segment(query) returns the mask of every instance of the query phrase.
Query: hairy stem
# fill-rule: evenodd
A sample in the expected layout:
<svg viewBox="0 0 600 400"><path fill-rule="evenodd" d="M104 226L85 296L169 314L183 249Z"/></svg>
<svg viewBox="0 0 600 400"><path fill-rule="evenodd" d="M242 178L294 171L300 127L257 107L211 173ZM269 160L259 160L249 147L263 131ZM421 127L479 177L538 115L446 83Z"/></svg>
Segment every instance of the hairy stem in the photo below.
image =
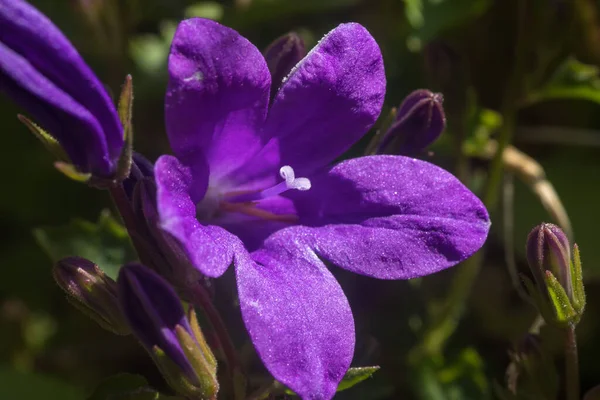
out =
<svg viewBox="0 0 600 400"><path fill-rule="evenodd" d="M579 374L578 355L575 328L575 324L570 324L566 330L565 355L565 364L566 396L567 400L580 400Z"/></svg>
<svg viewBox="0 0 600 400"><path fill-rule="evenodd" d="M234 394L234 399L240 399L244 397L245 388L240 388L243 384L240 385L241 371L241 365L239 361L235 347L224 322L205 289L199 282L188 291L188 295L193 304L201 310L211 325L215 334L214 336L217 342L216 345L221 353L226 365Z"/></svg>

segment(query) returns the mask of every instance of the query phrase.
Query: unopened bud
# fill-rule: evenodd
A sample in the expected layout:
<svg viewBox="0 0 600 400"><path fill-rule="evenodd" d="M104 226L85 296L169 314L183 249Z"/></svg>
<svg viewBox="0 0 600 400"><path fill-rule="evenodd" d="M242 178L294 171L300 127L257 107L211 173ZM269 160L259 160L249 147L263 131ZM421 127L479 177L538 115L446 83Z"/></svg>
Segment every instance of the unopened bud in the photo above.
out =
<svg viewBox="0 0 600 400"><path fill-rule="evenodd" d="M581 265L579 251L576 245L574 246L573 257L571 257L571 249L569 241L564 232L556 224L542 223L531 231L528 237L526 250L528 262L535 281L535 285L526 283L528 290L547 322L554 322L560 325L578 322L585 307L585 296L583 285Z"/></svg>
<svg viewBox="0 0 600 400"><path fill-rule="evenodd" d="M173 389L183 396L204 399L215 399L219 388L216 376L216 362L214 356L208 347L195 320L192 325L188 319L179 299L173 288L161 277L150 269L139 264L128 264L121 268L118 280L119 297L122 309L130 325L132 331L151 355L163 375Z"/></svg>
<svg viewBox="0 0 600 400"><path fill-rule="evenodd" d="M378 149L378 153L409 155L415 155L423 151L439 137L445 128L446 120L443 105L443 95L422 89L413 92L407 96L398 109L395 120L385 133Z"/></svg>
<svg viewBox="0 0 600 400"><path fill-rule="evenodd" d="M280 37L271 43L267 48L264 53L265 58L272 77L271 97L274 97L283 81L298 62L303 59L306 54L305 46L301 37L293 31Z"/></svg>
<svg viewBox="0 0 600 400"><path fill-rule="evenodd" d="M67 293L69 301L75 306L93 319L106 329L118 334L125 335L130 333L127 323L120 309L115 281L110 278L94 263L81 257L68 257L57 262L53 269L53 275L58 285Z"/></svg>

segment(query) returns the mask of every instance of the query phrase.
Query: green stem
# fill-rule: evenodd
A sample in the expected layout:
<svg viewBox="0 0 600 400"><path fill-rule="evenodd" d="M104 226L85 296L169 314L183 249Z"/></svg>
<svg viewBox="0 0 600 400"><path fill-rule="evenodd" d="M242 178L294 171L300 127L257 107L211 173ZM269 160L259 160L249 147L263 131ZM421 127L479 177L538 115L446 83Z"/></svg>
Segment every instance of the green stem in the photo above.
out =
<svg viewBox="0 0 600 400"><path fill-rule="evenodd" d="M566 392L567 396L567 400L580 400L579 374L578 355L576 336L575 329L575 325L570 324L566 330L565 355Z"/></svg>
<svg viewBox="0 0 600 400"><path fill-rule="evenodd" d="M246 386L241 380L243 378L241 370L241 365L238 359L236 350L225 324L206 291L202 285L198 283L191 288L188 293L190 299L203 313L212 327L215 334L216 344L225 361L231 386L235 399L240 399L244 397L245 388L239 386Z"/></svg>

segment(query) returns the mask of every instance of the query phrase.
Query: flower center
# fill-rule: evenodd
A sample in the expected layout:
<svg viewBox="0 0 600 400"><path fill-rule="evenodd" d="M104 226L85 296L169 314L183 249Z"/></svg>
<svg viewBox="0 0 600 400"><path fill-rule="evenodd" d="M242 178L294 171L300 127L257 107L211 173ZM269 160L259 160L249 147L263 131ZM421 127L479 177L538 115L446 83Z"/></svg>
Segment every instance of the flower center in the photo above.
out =
<svg viewBox="0 0 600 400"><path fill-rule="evenodd" d="M210 219L221 212L234 213L238 213L266 220L285 222L295 222L298 216L291 214L276 214L257 207L258 203L262 200L274 196L279 195L289 190L296 190L305 191L311 189L311 183L309 179L304 177L296 178L293 168L289 166L284 166L280 168L280 175L284 181L266 189L255 191L234 191L228 192L222 195L216 193L209 188L205 197L197 206L197 215L199 219Z"/></svg>

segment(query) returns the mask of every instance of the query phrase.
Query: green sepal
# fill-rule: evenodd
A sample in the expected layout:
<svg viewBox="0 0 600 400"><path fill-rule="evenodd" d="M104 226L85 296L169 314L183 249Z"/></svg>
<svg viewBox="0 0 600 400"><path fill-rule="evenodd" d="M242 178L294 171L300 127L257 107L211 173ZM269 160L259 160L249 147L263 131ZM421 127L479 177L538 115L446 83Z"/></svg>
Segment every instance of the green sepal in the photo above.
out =
<svg viewBox="0 0 600 400"><path fill-rule="evenodd" d="M340 392L350 388L363 381L371 377L374 373L381 368L378 366L371 366L367 367L361 367L349 368L337 387L336 392ZM286 394L297 395L291 390L286 388L285 391Z"/></svg>
<svg viewBox="0 0 600 400"><path fill-rule="evenodd" d="M164 352L160 347L154 346L151 351L151 355L155 363L163 376L171 388L179 394L183 396L201 400L215 400L217 397L204 397L203 393L183 374L181 370Z"/></svg>
<svg viewBox="0 0 600 400"><path fill-rule="evenodd" d="M365 380L371 377L374 373L381 368L378 366L370 366L368 367L362 367L350 368L347 372L338 386L337 391L338 392L348 389Z"/></svg>
<svg viewBox="0 0 600 400"><path fill-rule="evenodd" d="M216 375L216 369L208 363L206 358L198 344L192 336L181 326L177 325L175 328L176 335L187 359L190 363L198 379L199 383L198 389L203 399L211 399L216 398L219 388L219 386Z"/></svg>
<svg viewBox="0 0 600 400"><path fill-rule="evenodd" d="M73 165L69 163L61 161L56 161L54 164L55 168L69 178L75 181L84 183L88 183L92 177L92 173L82 173Z"/></svg>
<svg viewBox="0 0 600 400"><path fill-rule="evenodd" d="M565 290L555 276L550 271L546 271L546 275L545 280L549 296L555 315L556 320L555 321L562 325L578 321L579 317L577 313L574 309L568 296Z"/></svg>
<svg viewBox="0 0 600 400"><path fill-rule="evenodd" d="M210 368L212 374L216 377L217 366L217 362L216 358L213 353L208 344L198 322L197 314L192 306L190 306L188 312L188 320L191 327L195 339L200 348L201 351L205 358L207 363Z"/></svg>
<svg viewBox="0 0 600 400"><path fill-rule="evenodd" d="M132 109L133 107L133 88L131 75L128 75L123 86L118 103L118 112L121 123L123 127L124 143L123 148L118 161L117 168L116 180L120 182L128 177L130 173L132 161L133 145Z"/></svg>
<svg viewBox="0 0 600 400"><path fill-rule="evenodd" d="M77 300L77 299L69 295L65 297L70 304L85 315L89 317L104 329L112 333L123 336L130 334L129 329L124 326L117 326L113 324L109 321L101 314Z"/></svg>
<svg viewBox="0 0 600 400"><path fill-rule="evenodd" d="M573 306L576 312L581 316L585 308L586 302L586 298L585 291L583 283L583 276L582 267L579 248L575 243L573 249L573 258L570 269L571 273L571 279L573 287Z"/></svg>
<svg viewBox="0 0 600 400"><path fill-rule="evenodd" d="M153 346L151 353L152 358L170 387L178 393L185 396L194 396L196 392L195 388L189 380L182 374L180 369L164 352L159 346Z"/></svg>
<svg viewBox="0 0 600 400"><path fill-rule="evenodd" d="M549 323L553 322L555 318L555 315L551 305L547 294L541 292L538 286L530 279L526 275L521 275L521 279L525 286L526 290L531 298L531 299L546 322Z"/></svg>
<svg viewBox="0 0 600 400"><path fill-rule="evenodd" d="M49 151L59 160L66 162L70 162L70 160L66 153L58 141L50 134L44 130L25 116L19 114L17 117L34 135L37 139L41 141L44 146Z"/></svg>

